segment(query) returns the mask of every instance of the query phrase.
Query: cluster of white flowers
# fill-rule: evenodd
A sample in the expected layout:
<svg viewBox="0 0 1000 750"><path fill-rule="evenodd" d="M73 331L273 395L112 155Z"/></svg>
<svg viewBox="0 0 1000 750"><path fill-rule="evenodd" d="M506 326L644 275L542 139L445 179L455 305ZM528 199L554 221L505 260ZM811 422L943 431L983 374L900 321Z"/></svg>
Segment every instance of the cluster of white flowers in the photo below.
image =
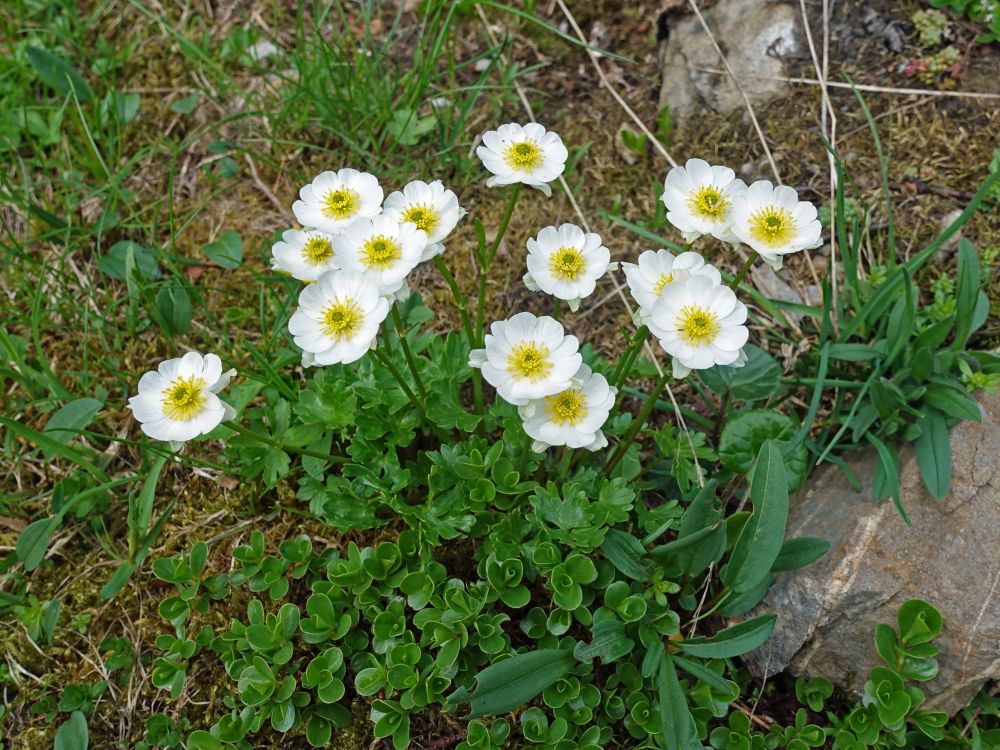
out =
<svg viewBox="0 0 1000 750"><path fill-rule="evenodd" d="M375 176L346 168L322 173L301 189L292 209L302 228L286 230L272 249L272 268L306 283L287 326L308 367L355 362L375 346L379 330L395 303L408 297L407 275L419 264L443 253L443 243L465 213L455 194L440 183L413 181L387 197ZM555 318L523 312L493 323L481 349L472 350L468 359L504 400L516 406L536 452L555 445L598 450L608 444L601 430L616 402L616 388L582 362L579 341ZM662 249L642 252L635 263L620 264L637 307L635 322L653 334L671 359L674 378L717 365L743 366L748 337L747 308L723 281L719 270L689 248L677 255ZM693 159L667 173L662 197L669 219L689 245L705 234L736 245L744 243L777 269L784 255L820 245L820 227L814 205L799 200L794 189L761 181L747 187L729 168ZM143 376L129 405L147 435L176 444L210 432L233 412L217 395L236 371L222 372L220 357L191 352ZM618 268L600 237L570 223L545 227L527 242L525 284L530 290L544 292L576 311L604 275ZM484 134L477 152L491 176L488 186L524 184L550 194L549 183L563 175L568 153L559 135L533 124L508 124ZM518 196L512 194L504 230Z"/></svg>

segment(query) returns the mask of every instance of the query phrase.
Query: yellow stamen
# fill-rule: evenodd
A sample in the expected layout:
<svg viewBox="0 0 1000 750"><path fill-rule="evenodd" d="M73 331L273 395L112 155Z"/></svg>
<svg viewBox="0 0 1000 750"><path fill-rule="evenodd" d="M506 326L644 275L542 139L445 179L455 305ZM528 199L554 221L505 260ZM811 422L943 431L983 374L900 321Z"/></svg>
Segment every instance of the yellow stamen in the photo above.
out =
<svg viewBox="0 0 1000 750"><path fill-rule="evenodd" d="M689 196L687 202L691 212L695 215L715 221L723 217L731 203L720 189L712 185L703 185L695 193Z"/></svg>
<svg viewBox="0 0 1000 750"><path fill-rule="evenodd" d="M308 238L303 247L301 252L303 260L310 265L320 265L324 263L332 257L334 253L332 244L328 239L317 236L313 236Z"/></svg>
<svg viewBox="0 0 1000 750"><path fill-rule="evenodd" d="M191 420L202 411L206 398L202 390L208 385L204 379L193 376L181 376L172 381L168 387L162 392L162 402L163 414L169 419L185 422Z"/></svg>
<svg viewBox="0 0 1000 750"><path fill-rule="evenodd" d="M399 242L392 238L384 235L377 235L370 238L365 242L361 251L363 262L369 269L386 269L392 267L396 261L401 258L402 248Z"/></svg>
<svg viewBox="0 0 1000 750"><path fill-rule="evenodd" d="M662 273L653 287L653 291L656 296L661 296L666 285L672 283L674 279L673 272L669 273Z"/></svg>
<svg viewBox="0 0 1000 750"><path fill-rule="evenodd" d="M342 187L326 193L322 200L323 205L322 212L324 216L331 219L341 220L352 217L360 207L360 196L357 191Z"/></svg>
<svg viewBox="0 0 1000 750"><path fill-rule="evenodd" d="M551 421L557 424L575 426L587 415L586 399L582 390L574 388L570 388L558 394L546 398L546 411Z"/></svg>
<svg viewBox="0 0 1000 750"><path fill-rule="evenodd" d="M321 319L323 332L338 342L352 338L364 322L364 315L359 305L355 300L349 298L334 302L324 312Z"/></svg>
<svg viewBox="0 0 1000 750"><path fill-rule="evenodd" d="M541 166L544 160L544 156L540 147L532 141L524 141L510 145L503 151L503 158L506 164L516 170L529 172Z"/></svg>
<svg viewBox="0 0 1000 750"><path fill-rule="evenodd" d="M402 221L413 223L416 227L430 235L440 222L440 217L437 211L432 207L425 204L414 204L405 209L402 215Z"/></svg>
<svg viewBox="0 0 1000 750"><path fill-rule="evenodd" d="M556 277L565 281L576 281L586 270L588 263L579 249L572 247L561 247L550 256L549 264L550 272Z"/></svg>
<svg viewBox="0 0 1000 750"><path fill-rule="evenodd" d="M529 380L535 382L544 378L551 372L552 364L548 359L550 352L549 348L530 341L523 341L514 347L507 360L508 371L517 378Z"/></svg>
<svg viewBox="0 0 1000 750"><path fill-rule="evenodd" d="M768 206L758 210L751 215L749 228L752 236L759 241L771 247L783 245L794 237L796 230L795 222L791 212L780 206Z"/></svg>
<svg viewBox="0 0 1000 750"><path fill-rule="evenodd" d="M693 346L703 346L711 344L717 336L720 330L720 325L716 314L695 304L689 304L681 309L678 324L678 335L686 343Z"/></svg>

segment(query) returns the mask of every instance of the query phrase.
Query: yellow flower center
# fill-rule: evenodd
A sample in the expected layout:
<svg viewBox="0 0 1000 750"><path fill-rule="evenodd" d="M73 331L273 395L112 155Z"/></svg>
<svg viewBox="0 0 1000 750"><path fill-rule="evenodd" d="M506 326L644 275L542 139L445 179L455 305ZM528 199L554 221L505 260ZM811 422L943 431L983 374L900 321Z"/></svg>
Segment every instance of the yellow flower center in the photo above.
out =
<svg viewBox="0 0 1000 750"><path fill-rule="evenodd" d="M749 228L752 236L759 241L771 247L783 245L793 238L796 230L794 219L790 211L782 207L776 206L769 206L758 210L751 215Z"/></svg>
<svg viewBox="0 0 1000 750"><path fill-rule="evenodd" d="M503 152L503 159L512 169L529 172L542 165L544 158L541 148L532 141L525 141L509 145Z"/></svg>
<svg viewBox="0 0 1000 750"><path fill-rule="evenodd" d="M586 400L582 390L574 388L570 388L558 394L546 398L546 410L552 422L561 425L575 426L586 416L587 412Z"/></svg>
<svg viewBox="0 0 1000 750"><path fill-rule="evenodd" d="M661 274L653 287L653 291L656 296L661 296L666 285L673 282L674 276L672 272L668 273L661 273Z"/></svg>
<svg viewBox="0 0 1000 750"><path fill-rule="evenodd" d="M720 330L720 325L716 314L695 304L690 304L681 309L678 321L678 332L681 339L686 343L693 346L703 346L713 343Z"/></svg>
<svg viewBox="0 0 1000 750"><path fill-rule="evenodd" d="M511 374L520 379L525 379L535 382L544 378L551 372L552 365L548 358L550 351L548 347L542 346L530 341L524 341L515 346L509 355L507 362L508 370Z"/></svg>
<svg viewBox="0 0 1000 750"><path fill-rule="evenodd" d="M729 207L730 203L720 189L711 185L706 185L701 187L688 198L687 202L690 209L694 215L712 220L717 220L723 217Z"/></svg>
<svg viewBox="0 0 1000 750"><path fill-rule="evenodd" d="M324 263L332 257L334 253L332 244L328 239L317 236L312 236L306 241L301 251L303 259L308 265L320 265Z"/></svg>
<svg viewBox="0 0 1000 750"><path fill-rule="evenodd" d="M349 218L357 212L360 204L360 197L357 191L343 187L327 192L322 201L322 212L325 217L338 220Z"/></svg>
<svg viewBox="0 0 1000 750"><path fill-rule="evenodd" d="M402 215L402 221L412 223L419 229L430 235L440 222L440 217L437 211L432 207L425 204L414 204L406 209Z"/></svg>
<svg viewBox="0 0 1000 750"><path fill-rule="evenodd" d="M194 376L182 377L175 378L162 393L162 403L163 413L167 418L177 421L187 422L196 416L203 409L206 398L202 390L208 385L204 379Z"/></svg>
<svg viewBox="0 0 1000 750"><path fill-rule="evenodd" d="M576 281L585 271L588 263L579 249L571 247L561 247L550 256L549 264L550 272L556 277L565 281Z"/></svg>
<svg viewBox="0 0 1000 750"><path fill-rule="evenodd" d="M378 235L370 238L364 243L361 253L363 262L369 269L386 269L392 267L395 262L401 258L402 246L394 239L384 235Z"/></svg>
<svg viewBox="0 0 1000 750"><path fill-rule="evenodd" d="M352 338L357 332L364 320L364 315L356 300L349 299L339 300L330 305L324 312L321 319L323 332L338 342Z"/></svg>

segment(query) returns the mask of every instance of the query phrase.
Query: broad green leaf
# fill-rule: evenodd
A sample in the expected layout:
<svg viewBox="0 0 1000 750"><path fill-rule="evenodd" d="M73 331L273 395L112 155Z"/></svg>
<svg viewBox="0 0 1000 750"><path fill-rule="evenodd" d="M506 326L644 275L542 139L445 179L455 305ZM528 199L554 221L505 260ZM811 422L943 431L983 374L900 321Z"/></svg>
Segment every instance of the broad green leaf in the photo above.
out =
<svg viewBox="0 0 1000 750"><path fill-rule="evenodd" d="M88 426L103 406L102 402L97 399L84 397L67 403L52 415L48 420L45 427L45 432L50 435L53 440L64 445L77 436L77 432ZM50 456L48 451L43 448L43 452Z"/></svg>
<svg viewBox="0 0 1000 750"><path fill-rule="evenodd" d="M160 274L159 266L153 254L147 249L127 240L123 240L112 245L108 252L97 261L98 268L106 274L120 281L125 281L127 276L126 265L126 260L130 247L133 253L135 264L140 274L147 280L158 278Z"/></svg>
<svg viewBox="0 0 1000 750"><path fill-rule="evenodd" d="M867 361L877 359L885 355L885 346L880 346L874 347L862 344L844 343L835 343L830 346L830 358L845 361Z"/></svg>
<svg viewBox="0 0 1000 750"><path fill-rule="evenodd" d="M918 422L921 431L915 442L917 461L921 475L928 490L935 499L940 501L946 498L950 488L952 472L952 462L949 433L944 415L935 409L928 409L924 417Z"/></svg>
<svg viewBox="0 0 1000 750"><path fill-rule="evenodd" d="M644 581L648 580L649 575L642 562L645 555L645 550L640 541L628 533L618 530L611 530L607 534L601 548L602 553L623 575L638 581Z"/></svg>
<svg viewBox="0 0 1000 750"><path fill-rule="evenodd" d="M674 654L670 657L675 665L700 680L708 684L716 691L724 694L729 693L732 689L733 683L726 679L721 675L702 664L688 659L677 654Z"/></svg>
<svg viewBox="0 0 1000 750"><path fill-rule="evenodd" d="M736 473L748 474L763 444L768 440L777 441L782 449L795 437L796 424L789 416L770 410L751 410L740 413L728 421L721 434L718 453L725 468ZM795 489L804 481L808 459L807 450L804 443L795 448L787 459L786 479L790 491Z"/></svg>
<svg viewBox="0 0 1000 750"><path fill-rule="evenodd" d="M510 658L490 666L478 673L474 693L460 687L448 697L449 708L453 708L462 703L469 703L471 711L464 719L470 719L485 715L496 715L505 713L523 705L568 673L576 662L572 652L565 650L545 649L516 654Z"/></svg>
<svg viewBox="0 0 1000 750"><path fill-rule="evenodd" d="M748 360L743 367L735 367L718 365L699 372L699 376L714 392L721 394L729 390L733 399L750 402L765 400L775 394L780 389L782 369L775 359L761 348L751 344L743 348Z"/></svg>
<svg viewBox="0 0 1000 750"><path fill-rule="evenodd" d="M785 540L781 547L778 555L771 567L771 572L779 572L796 570L807 566L821 558L829 549L831 545L827 540L811 537L799 537Z"/></svg>
<svg viewBox="0 0 1000 750"><path fill-rule="evenodd" d="M70 716L59 728L56 734L54 745L54 750L87 750L89 743L89 736L87 722L83 713L75 710Z"/></svg>
<svg viewBox="0 0 1000 750"><path fill-rule="evenodd" d="M243 259L243 240L239 233L234 230L227 230L215 241L204 246L203 251L207 258L225 269L233 270L239 267Z"/></svg>
<svg viewBox="0 0 1000 750"><path fill-rule="evenodd" d="M625 634L625 624L617 619L606 619L596 624L592 630L592 639L591 643L578 642L573 653L578 660L588 663L592 662L595 658L600 658L603 664L610 663L628 654L633 650L635 642Z"/></svg>
<svg viewBox="0 0 1000 750"><path fill-rule="evenodd" d="M679 540L708 527L717 525L721 519L721 510L716 507L716 495L717 481L711 480L701 488L684 512L678 532ZM677 559L683 570L690 576L699 574L722 553L724 531L720 528L718 534L702 544L687 548L677 554Z"/></svg>
<svg viewBox="0 0 1000 750"><path fill-rule="evenodd" d="M869 443L876 448L878 458L872 480L872 490L877 500L883 500L891 497L898 511L907 525L912 525L902 503L899 481L899 463L898 456L893 448L882 441L873 433L869 433L865 435Z"/></svg>
<svg viewBox="0 0 1000 750"><path fill-rule="evenodd" d="M725 617L735 617L744 615L758 605L764 598L768 592L773 581L773 573L768 573L756 586L742 593L731 593L721 604L718 610L719 614Z"/></svg>
<svg viewBox="0 0 1000 750"><path fill-rule="evenodd" d="M722 630L709 637L697 637L678 642L674 645L687 654L704 658L730 658L750 652L764 643L772 631L776 621L776 614L768 614L751 618L738 624Z"/></svg>
<svg viewBox="0 0 1000 750"><path fill-rule="evenodd" d="M788 485L780 449L776 442L767 440L761 449L750 480L749 498L754 509L736 542L723 578L725 584L738 593L746 592L756 587L769 573L774 562L777 558L783 542L788 510Z"/></svg>
<svg viewBox="0 0 1000 750"><path fill-rule="evenodd" d="M691 750L702 747L697 738L697 729L687 702L686 694L678 680L675 668L669 656L664 653L661 658L657 682L663 747L680 750Z"/></svg>
<svg viewBox="0 0 1000 750"><path fill-rule="evenodd" d="M156 309L160 323L168 334L175 336L185 335L189 330L192 317L192 306L189 294L184 285L177 278L172 278L160 289L156 299Z"/></svg>
<svg viewBox="0 0 1000 750"><path fill-rule="evenodd" d="M25 570L29 572L37 568L41 563L46 553L53 534L59 526L59 518L53 517L34 521L24 529L17 541L15 550L17 557L24 564Z"/></svg>
<svg viewBox="0 0 1000 750"><path fill-rule="evenodd" d="M224 746L222 742L204 730L196 730L187 738L187 750L224 750Z"/></svg>
<svg viewBox="0 0 1000 750"><path fill-rule="evenodd" d="M923 399L927 404L952 417L978 422L983 418L978 404L974 398L965 391L943 385L933 383L928 385Z"/></svg>
<svg viewBox="0 0 1000 750"><path fill-rule="evenodd" d="M980 267L978 255L972 244L965 238L961 238L958 245L958 275L956 291L955 326L955 337L951 348L955 350L963 349L973 329L974 315L977 306L981 283L980 278Z"/></svg>
<svg viewBox="0 0 1000 750"><path fill-rule="evenodd" d="M66 60L42 48L30 46L26 48L26 55L30 64L43 82L64 96L74 91L77 100L83 105L94 99L94 93L89 85L73 68Z"/></svg>
<svg viewBox="0 0 1000 750"><path fill-rule="evenodd" d="M186 97L173 101L170 106L171 111L180 114L190 114L197 106L199 98L199 93L195 92Z"/></svg>

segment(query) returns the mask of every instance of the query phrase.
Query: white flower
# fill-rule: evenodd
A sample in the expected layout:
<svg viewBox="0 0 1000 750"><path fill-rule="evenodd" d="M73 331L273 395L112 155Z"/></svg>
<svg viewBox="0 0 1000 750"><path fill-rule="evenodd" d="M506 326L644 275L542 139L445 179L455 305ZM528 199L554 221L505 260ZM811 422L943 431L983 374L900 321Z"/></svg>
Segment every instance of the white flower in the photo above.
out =
<svg viewBox="0 0 1000 750"><path fill-rule="evenodd" d="M701 255L692 251L684 252L675 257L667 250L647 250L640 254L637 264L621 263L631 293L640 309L640 318L644 319L667 285L677 281L683 281L694 275L702 275L712 280L714 284L721 284L721 275L715 267L706 263Z"/></svg>
<svg viewBox="0 0 1000 750"><path fill-rule="evenodd" d="M782 267L782 256L802 250L815 248L822 244L821 225L817 217L816 207L811 202L799 201L795 189L785 186L774 187L771 182L766 180L753 183L741 198L734 201L732 216L732 228L735 235L754 250L776 270Z"/></svg>
<svg viewBox="0 0 1000 750"><path fill-rule="evenodd" d="M596 233L584 233L582 229L572 224L565 223L557 228L553 226L542 229L536 238L528 239L527 273L523 278L525 284L532 291L542 291L559 299L568 301L571 310L576 311L582 298L589 296L595 289L597 280L617 264L611 263L609 250L601 244L601 238Z"/></svg>
<svg viewBox="0 0 1000 750"><path fill-rule="evenodd" d="M383 190L373 175L345 167L336 172L325 171L300 190L300 200L295 201L292 208L297 220L304 226L317 228L331 234L339 234L355 220L376 216L380 211L383 198Z"/></svg>
<svg viewBox="0 0 1000 750"><path fill-rule="evenodd" d="M703 275L694 275L683 281L675 281L664 288L662 295L651 308L646 323L652 333L658 337L664 350L673 357L673 375L678 378L686 376L692 369L706 369L717 364L736 366L742 365L741 351L748 339L748 328L744 325L748 311L729 287L722 285Z"/></svg>
<svg viewBox="0 0 1000 750"><path fill-rule="evenodd" d="M524 423L525 432L534 440L532 450L542 452L552 445L587 449L593 452L607 446L607 440L601 429L615 403L617 390L609 385L605 377L598 373L593 373L589 367L581 364L569 387L553 395L532 401L518 409Z"/></svg>
<svg viewBox="0 0 1000 750"><path fill-rule="evenodd" d="M338 268L333 246L333 236L321 231L309 229L301 230L289 229L282 233L282 239L272 246L271 266L276 270L286 272L297 280L309 282L315 281L324 272Z"/></svg>
<svg viewBox="0 0 1000 750"><path fill-rule="evenodd" d="M421 181L409 182L402 190L391 193L386 199L384 204L383 215L390 216L400 223L409 223L426 234L428 243L422 254L421 261L428 260L442 253L444 249L442 242L453 230L466 211L460 207L456 193L445 189L439 179L429 184Z"/></svg>
<svg viewBox="0 0 1000 750"><path fill-rule="evenodd" d="M521 183L535 187L547 195L552 194L548 184L559 177L564 171L568 153L559 135L553 132L547 132L544 127L534 122L523 126L513 123L500 126L497 130L487 132L481 137L484 145L477 148L477 153L484 165L494 176L487 181L487 186Z"/></svg>
<svg viewBox="0 0 1000 750"><path fill-rule="evenodd" d="M210 432L222 422L235 416L234 410L217 396L236 373L232 368L223 374L221 360L217 355L188 352L183 357L162 361L156 370L145 373L138 383L138 394L129 399L128 407L139 422L144 433L153 439L171 442L175 449L182 443Z"/></svg>
<svg viewBox="0 0 1000 750"><path fill-rule="evenodd" d="M332 271L321 276L317 282L304 288L299 296L299 306L290 318L288 326L296 344L304 351L303 365L329 365L356 361L374 346L380 324L388 315L390 304L374 281L361 274L349 271Z"/></svg>
<svg viewBox="0 0 1000 750"><path fill-rule="evenodd" d="M485 348L470 351L470 367L481 368L484 378L495 387L501 398L516 406L524 406L531 400L553 395L570 387L572 378L582 363L582 356L578 353L579 343L575 336L567 335L559 322L548 316L538 317L523 311L504 321L496 321L491 326L491 334L485 335Z"/></svg>
<svg viewBox="0 0 1000 750"><path fill-rule="evenodd" d="M667 219L682 232L686 242L692 242L703 235L710 234L721 240L734 243L738 241L730 229L733 203L746 189L745 182L735 178L734 170L723 166L711 166L702 159L689 159L684 167L675 167L670 170L665 180L662 199L667 209Z"/></svg>
<svg viewBox="0 0 1000 750"><path fill-rule="evenodd" d="M354 223L341 235L334 238L334 248L336 256L344 269L356 271L370 278L384 294L392 295L404 284L406 277L420 261L427 242L427 235L410 223L399 223L391 216L381 215L371 219L363 219Z"/></svg>

